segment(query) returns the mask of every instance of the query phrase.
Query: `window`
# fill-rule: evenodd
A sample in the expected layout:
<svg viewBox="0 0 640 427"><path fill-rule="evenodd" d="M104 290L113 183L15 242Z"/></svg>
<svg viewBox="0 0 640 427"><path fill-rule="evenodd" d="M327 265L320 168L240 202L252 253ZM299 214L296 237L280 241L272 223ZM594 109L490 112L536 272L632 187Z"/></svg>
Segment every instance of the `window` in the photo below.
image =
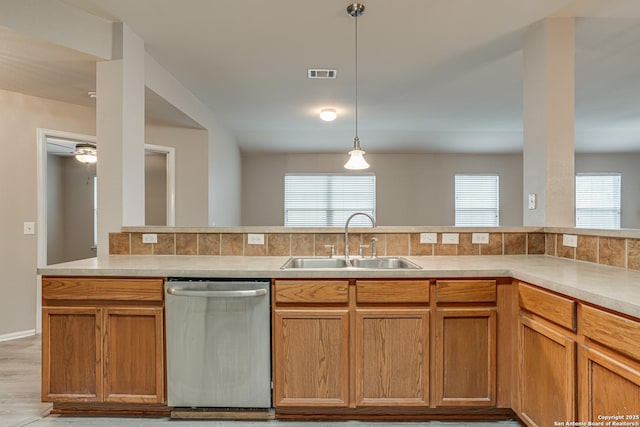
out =
<svg viewBox="0 0 640 427"><path fill-rule="evenodd" d="M346 175L338 174L285 174L284 212L284 225L291 227L311 227L344 226L348 216L354 212L360 211L368 213L375 217L376 198L375 175L371 174ZM358 226L370 226L369 220L365 217L354 217L352 224Z"/></svg>
<svg viewBox="0 0 640 427"><path fill-rule="evenodd" d="M599 174L576 174L576 227L587 228L598 228L615 229L620 228L621 181L621 173L601 173Z"/></svg>
<svg viewBox="0 0 640 427"><path fill-rule="evenodd" d="M499 176L496 174L455 174L455 226L499 226Z"/></svg>

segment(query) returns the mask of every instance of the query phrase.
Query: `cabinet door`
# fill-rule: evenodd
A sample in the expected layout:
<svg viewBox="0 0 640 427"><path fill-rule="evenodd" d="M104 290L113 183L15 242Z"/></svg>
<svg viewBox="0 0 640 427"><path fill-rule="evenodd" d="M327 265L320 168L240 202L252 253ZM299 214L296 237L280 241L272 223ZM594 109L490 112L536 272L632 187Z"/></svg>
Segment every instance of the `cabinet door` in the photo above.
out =
<svg viewBox="0 0 640 427"><path fill-rule="evenodd" d="M273 333L274 337L274 406L330 406L343 407L348 405L349 379L349 317L347 309L307 310L288 310L276 309L274 315Z"/></svg>
<svg viewBox="0 0 640 427"><path fill-rule="evenodd" d="M97 308L51 307L43 307L42 357L42 401L71 402L98 402L102 400L102 382L103 374L102 369L101 310Z"/></svg>
<svg viewBox="0 0 640 427"><path fill-rule="evenodd" d="M164 338L162 308L155 307L145 308L104 308L105 335L104 340L104 348L105 390L104 401L109 402L152 403L164 403Z"/></svg>
<svg viewBox="0 0 640 427"><path fill-rule="evenodd" d="M437 310L436 338L435 401L437 406L495 406L496 402L496 310L492 308L461 309L453 308L442 308Z"/></svg>
<svg viewBox="0 0 640 427"><path fill-rule="evenodd" d="M428 406L429 402L429 311L425 309L357 309L356 314L356 405L394 406L405 405Z"/></svg>
<svg viewBox="0 0 640 427"><path fill-rule="evenodd" d="M616 421L638 423L640 412L640 364L618 355L610 354L583 345L580 350L581 371L580 396L580 420L589 421L599 421L598 416L607 415L621 415L623 418Z"/></svg>
<svg viewBox="0 0 640 427"><path fill-rule="evenodd" d="M521 419L531 426L553 426L554 422L570 420L575 420L575 341L559 329L552 328L521 314L520 319L518 356L519 360L519 378L520 406L519 410Z"/></svg>

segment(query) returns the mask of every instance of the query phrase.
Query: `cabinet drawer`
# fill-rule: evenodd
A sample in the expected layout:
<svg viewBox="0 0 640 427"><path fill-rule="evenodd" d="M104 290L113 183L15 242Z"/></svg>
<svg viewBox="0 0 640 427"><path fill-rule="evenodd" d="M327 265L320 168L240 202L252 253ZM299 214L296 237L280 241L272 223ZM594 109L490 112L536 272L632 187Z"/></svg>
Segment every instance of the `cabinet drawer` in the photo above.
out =
<svg viewBox="0 0 640 427"><path fill-rule="evenodd" d="M348 304L348 294L349 280L317 280L275 280L275 299L276 303L323 303Z"/></svg>
<svg viewBox="0 0 640 427"><path fill-rule="evenodd" d="M519 282L519 303L521 308L538 315L552 322L571 330L576 331L576 305L575 301L544 291Z"/></svg>
<svg viewBox="0 0 640 427"><path fill-rule="evenodd" d="M580 325L582 333L586 336L610 348L620 352L636 360L640 360L640 322L629 319L585 305L581 305Z"/></svg>
<svg viewBox="0 0 640 427"><path fill-rule="evenodd" d="M417 280L358 280L356 284L357 295L356 299L357 303L429 303L429 281Z"/></svg>
<svg viewBox="0 0 640 427"><path fill-rule="evenodd" d="M141 301L163 301L163 279L104 278L68 277L45 277L42 281L42 295L44 300L73 300L77 301L86 300Z"/></svg>
<svg viewBox="0 0 640 427"><path fill-rule="evenodd" d="M437 303L443 303L474 302L495 302L497 293L495 280L436 280L437 298Z"/></svg>

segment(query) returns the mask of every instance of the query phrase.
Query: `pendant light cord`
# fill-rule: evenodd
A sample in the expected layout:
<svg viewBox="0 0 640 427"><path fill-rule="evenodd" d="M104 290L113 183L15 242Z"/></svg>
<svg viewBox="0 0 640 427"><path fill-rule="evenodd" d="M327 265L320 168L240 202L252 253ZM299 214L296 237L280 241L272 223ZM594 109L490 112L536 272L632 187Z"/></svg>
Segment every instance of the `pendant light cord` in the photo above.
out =
<svg viewBox="0 0 640 427"><path fill-rule="evenodd" d="M355 116L355 140L357 145L356 148L360 149L359 145L358 128L358 21L358 14L356 13L354 17L355 21L355 99L356 103Z"/></svg>

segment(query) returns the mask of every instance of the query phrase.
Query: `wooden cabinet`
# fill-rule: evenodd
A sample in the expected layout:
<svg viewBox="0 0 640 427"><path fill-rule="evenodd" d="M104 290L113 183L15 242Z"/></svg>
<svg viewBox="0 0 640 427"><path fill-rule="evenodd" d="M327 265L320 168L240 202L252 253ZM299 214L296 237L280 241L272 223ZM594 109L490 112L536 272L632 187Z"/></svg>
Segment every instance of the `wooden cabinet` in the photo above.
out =
<svg viewBox="0 0 640 427"><path fill-rule="evenodd" d="M42 401L68 402L165 403L165 379L163 311L163 283L161 279L50 278L43 278Z"/></svg>
<svg viewBox="0 0 640 427"><path fill-rule="evenodd" d="M429 282L422 280L387 281L369 280L356 280L355 360L356 406L429 406L429 340Z"/></svg>
<svg viewBox="0 0 640 427"><path fill-rule="evenodd" d="M334 281L276 280L273 296L275 306L273 320L273 356L274 406L327 406L344 407L349 405L349 361L350 319L348 307L348 281Z"/></svg>
<svg viewBox="0 0 640 427"><path fill-rule="evenodd" d="M442 281L438 280L436 284L437 306L435 332L435 370L434 374L436 406L496 406L497 315L495 306L497 297L496 281L492 280L474 280Z"/></svg>
<svg viewBox="0 0 640 427"><path fill-rule="evenodd" d="M102 341L102 318L100 309L89 307L43 307L42 348L42 400L62 402L67 401L99 402L103 400Z"/></svg>
<svg viewBox="0 0 640 427"><path fill-rule="evenodd" d="M520 291L520 308L518 358L518 385L519 393L518 410L520 418L531 426L549 426L559 421L576 420L575 388L576 378L576 347L575 336L570 329L563 328L557 325L575 327L575 303L570 300L521 283L519 287Z"/></svg>
<svg viewBox="0 0 640 427"><path fill-rule="evenodd" d="M579 403L581 420L598 420L598 415L620 415L624 417L618 421L639 423L640 396L640 322L586 305L581 305L580 316L581 331L585 337L585 343L579 348L580 376L580 399Z"/></svg>
<svg viewBox="0 0 640 427"><path fill-rule="evenodd" d="M164 364L163 315L161 307L113 308L109 307L103 310L104 339L104 402L115 402L159 403L164 401Z"/></svg>
<svg viewBox="0 0 640 427"><path fill-rule="evenodd" d="M276 309L274 315L273 333L274 337L274 406L347 406L349 401L349 312L345 309Z"/></svg>
<svg viewBox="0 0 640 427"><path fill-rule="evenodd" d="M412 406L429 406L429 309L356 309L356 406L393 406L397 405Z"/></svg>

